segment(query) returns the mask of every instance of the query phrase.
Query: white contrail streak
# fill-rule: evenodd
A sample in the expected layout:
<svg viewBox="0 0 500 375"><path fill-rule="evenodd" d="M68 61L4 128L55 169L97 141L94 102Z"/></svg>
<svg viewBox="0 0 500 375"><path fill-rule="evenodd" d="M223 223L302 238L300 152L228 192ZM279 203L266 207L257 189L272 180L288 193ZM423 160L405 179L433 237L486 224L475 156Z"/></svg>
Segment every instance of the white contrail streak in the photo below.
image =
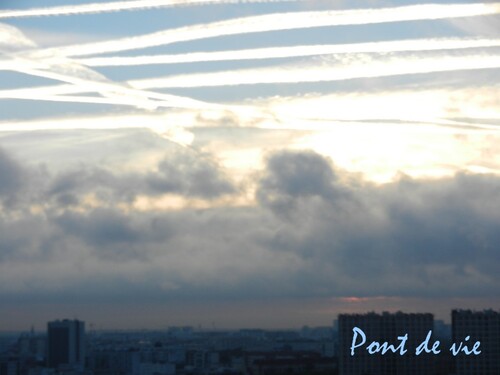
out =
<svg viewBox="0 0 500 375"><path fill-rule="evenodd" d="M176 107L169 102L163 101L155 101L152 103L142 98L132 97L129 95L116 95L107 97L70 95L65 94L77 94L97 92L92 85L81 86L66 84L65 85L43 86L39 87L5 90L0 90L0 99L8 99L31 100L43 101L66 102L81 103L118 105L149 108L164 107ZM38 74L30 70L30 73Z"/></svg>
<svg viewBox="0 0 500 375"><path fill-rule="evenodd" d="M0 24L0 51L7 60L0 60L0 70L12 71L29 75L41 77L72 84L74 87L65 87L61 92L51 93L29 93L30 89L24 89L24 93L19 91L14 98L22 99L19 95L24 94L26 99L38 98L65 93L90 92L97 92L109 98L108 103L122 103L126 106L135 101L137 107L145 109L153 109L159 107L204 108L217 106L216 105L178 96L142 91L128 87L122 83L117 83L110 81L104 76L67 58L54 55L46 55L42 58L33 51L18 53L10 52L12 45L18 43L25 47L36 47L36 44L24 36L17 28L7 25ZM78 100L82 102L89 102L84 98L73 97L72 100ZM97 98L102 104L107 100ZM61 102L69 99L61 98Z"/></svg>
<svg viewBox="0 0 500 375"><path fill-rule="evenodd" d="M184 146L189 146L193 139L194 135L186 130L173 124L168 121L168 117L164 114L132 114L105 116L99 116L72 118L52 118L22 121L0 121L0 132L22 132L44 130L74 130L78 129L99 130L130 129L144 128L152 131L162 137Z"/></svg>
<svg viewBox="0 0 500 375"><path fill-rule="evenodd" d="M306 45L287 47L276 47L240 50L189 53L183 54L138 56L130 57L109 57L76 59L75 61L87 66L97 67L110 66L130 66L164 64L185 63L236 60L265 59L300 57L330 54L365 53L382 53L395 52L426 51L494 47L500 46L500 39L420 39L416 40L401 40L385 42L376 42L349 44L325 45Z"/></svg>
<svg viewBox="0 0 500 375"><path fill-rule="evenodd" d="M344 65L320 66L309 65L295 66L286 65L281 67L238 70L210 73L180 75L128 81L128 90L139 90L143 97L161 100L166 100L170 103L175 103L181 107L195 107L199 108L216 107L216 104L188 100L190 105L178 102L182 97L141 90L158 88L191 87L209 87L259 84L337 81L359 78L370 78L463 70L474 70L500 67L499 55L481 55L477 55L412 58L407 59L401 58L378 59L364 64L350 62ZM0 91L0 98L20 98L40 97L45 95L56 97L60 95L116 91L116 86L106 87L84 84L77 85L71 80L74 85L57 85ZM10 69L20 68L19 64L8 61ZM492 41L493 45L499 41Z"/></svg>
<svg viewBox="0 0 500 375"><path fill-rule="evenodd" d="M97 73L91 71L87 72L83 69L78 69L78 65L72 64L70 60L66 61L60 61L61 65L55 65L42 61L35 61L28 59L15 58L11 60L0 62L0 70L8 70L72 84L73 86L58 86L51 88L45 93L47 96L70 93L85 92L98 92L105 96L109 96L116 101L122 101L125 105L129 105L133 100L137 107L148 109L154 109L158 107L201 108L211 108L218 105L183 97L134 89L123 84L103 80L97 80ZM43 96L39 89L33 88L29 89L21 89L16 93L12 93L12 89L10 94L16 94L15 98L20 99L23 91L27 99L38 95ZM78 73L71 75L66 73L66 70L73 73ZM5 98L7 97L0 92L0 97ZM88 76L81 76L84 72ZM51 90L55 90L55 92L50 93Z"/></svg>
<svg viewBox="0 0 500 375"><path fill-rule="evenodd" d="M59 85L43 86L24 88L5 90L0 90L0 98L22 98L26 96L57 96L61 95L74 94L91 93L97 91L90 89L86 90L85 88L70 84L63 84ZM1 63L0 66L0 70L6 70L1 68Z"/></svg>
<svg viewBox="0 0 500 375"><path fill-rule="evenodd" d="M412 5L393 8L329 11L321 11L282 13L253 16L166 30L135 37L130 37L108 41L62 47L41 51L42 53L58 54L68 56L82 56L138 49L207 38L251 33L345 25L355 25L422 20L431 20L488 15L500 13L500 3L477 3L473 4L434 4Z"/></svg>
<svg viewBox="0 0 500 375"><path fill-rule="evenodd" d="M423 58L407 60L382 61L374 63L336 66L290 66L230 71L225 72L190 74L151 79L135 80L127 82L133 87L138 89L204 87L227 86L261 84L292 83L336 81L360 78L371 78L415 74L442 72L462 70L471 70L495 68L500 68L500 55L485 56L481 55L471 56L451 56L436 58Z"/></svg>
<svg viewBox="0 0 500 375"><path fill-rule="evenodd" d="M174 96L162 94L146 92L111 83L91 81L76 77L72 77L57 73L43 70L18 67L15 71L22 73L40 77L47 78L73 84L81 88L85 91L102 93L104 95L109 95L114 96L125 95L125 99L127 103L132 99L135 101L137 107L148 109L154 109L160 106L166 106L186 108L195 108L206 107L205 103L198 102L190 99L180 99ZM160 101L150 100L152 99L159 99Z"/></svg>
<svg viewBox="0 0 500 375"><path fill-rule="evenodd" d="M21 18L47 16L58 16L77 15L103 13L139 10L155 8L159 8L183 6L210 5L225 4L256 3L287 2L298 1L296 0L137 0L133 1L119 1L100 3L94 3L78 5L61 6L55 7L39 8L23 10L8 10L0 11L0 19L13 18Z"/></svg>
<svg viewBox="0 0 500 375"><path fill-rule="evenodd" d="M53 95L48 95L28 93L24 94L18 93L20 94L11 93L7 91L3 92L0 92L0 99L14 99L29 100L42 101L65 102L77 103L98 104L118 105L127 106L131 106L137 108L138 104L136 100L123 98L124 99L102 98L97 97L77 96L71 96L67 95L63 96ZM159 107L165 106L161 103L157 106Z"/></svg>

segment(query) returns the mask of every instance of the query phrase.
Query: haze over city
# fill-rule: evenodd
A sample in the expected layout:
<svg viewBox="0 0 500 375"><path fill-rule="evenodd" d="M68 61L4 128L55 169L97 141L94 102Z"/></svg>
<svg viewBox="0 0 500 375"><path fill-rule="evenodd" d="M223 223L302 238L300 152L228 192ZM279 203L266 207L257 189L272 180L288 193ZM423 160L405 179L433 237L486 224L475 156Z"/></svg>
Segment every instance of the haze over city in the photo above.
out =
<svg viewBox="0 0 500 375"><path fill-rule="evenodd" d="M0 4L0 331L43 329L49 320L76 317L103 329L156 329L180 324L222 328L284 328L331 325L337 314L373 311L429 312L448 322L451 309L500 309L500 209L500 2L445 1L266 1L174 0L98 2L80 0L6 1Z"/></svg>

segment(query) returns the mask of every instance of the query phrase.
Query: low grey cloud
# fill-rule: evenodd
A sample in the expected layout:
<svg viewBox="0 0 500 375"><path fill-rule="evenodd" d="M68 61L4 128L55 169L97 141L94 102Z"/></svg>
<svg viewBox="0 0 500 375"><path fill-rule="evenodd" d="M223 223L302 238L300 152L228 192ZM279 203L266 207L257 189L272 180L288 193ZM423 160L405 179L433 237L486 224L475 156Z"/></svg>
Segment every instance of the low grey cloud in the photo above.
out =
<svg viewBox="0 0 500 375"><path fill-rule="evenodd" d="M317 197L332 200L346 193L345 187L337 181L339 177L329 161L318 154L311 152L278 152L268 159L266 172L259 182L259 188L257 192L257 198L262 205L271 207L276 211L280 210L289 211L294 204L300 199Z"/></svg>
<svg viewBox="0 0 500 375"><path fill-rule="evenodd" d="M156 171L134 174L107 171L96 167L52 175L47 172L47 190L39 198L45 207L37 213L17 209L17 216L6 214L0 223L0 295L6 299L57 298L76 293L97 301L105 297L151 300L219 300L224 299L337 297L348 296L450 297L496 296L499 276L500 257L496 247L500 240L497 228L500 223L500 178L492 175L459 174L453 177L434 180L415 180L404 176L394 183L382 185L370 184L355 175L337 168L327 159L311 152L283 151L269 156L265 168L256 181L256 205L245 207L220 206L201 210L186 209L175 211L140 211L119 208L117 197L134 196L138 191L155 195L161 192L181 192L187 196L212 198L236 190L216 164L205 156L197 161L176 153L159 163ZM103 189L113 199L104 207L78 206L81 194ZM10 168L15 164L10 158Z"/></svg>
<svg viewBox="0 0 500 375"><path fill-rule="evenodd" d="M10 198L12 199L16 194L23 186L23 170L20 164L18 163L0 148L0 198L5 199Z"/></svg>
<svg viewBox="0 0 500 375"><path fill-rule="evenodd" d="M141 241L141 234L132 224L130 218L116 211L105 209L96 209L91 211L88 215L71 212L67 212L55 219L56 222L67 235L75 235L84 239L89 245L97 248L101 248L113 244L122 245L132 244Z"/></svg>
<svg viewBox="0 0 500 375"><path fill-rule="evenodd" d="M206 155L202 155L191 152L184 151L169 155L162 160L158 165L158 170L154 173L147 174L146 183L151 192L162 193L174 193L181 192L189 196L205 198L214 198L226 194L235 193L236 189L230 182L221 172L220 168L211 160Z"/></svg>
<svg viewBox="0 0 500 375"><path fill-rule="evenodd" d="M388 293L396 295L443 294L492 294L499 279L495 271L499 266L500 258L494 247L500 237L496 228L500 222L500 215L491 208L500 205L500 180L497 176L460 174L454 177L431 181L415 180L403 177L395 183L377 186L366 183L345 172L329 175L329 183L324 183L326 161L321 156L299 153L286 153L272 157L267 164L271 167L262 181L257 196L270 198L260 200L280 217L284 210L293 220L284 221L277 235L269 239L269 247L300 254L310 264L313 272L308 278L320 290L322 285L329 285L327 289L330 293L362 295L383 295ZM316 181L316 190L302 188L301 173L310 181ZM339 201L337 191L346 191ZM277 207L275 201L282 202ZM316 276L323 274L326 278Z"/></svg>
<svg viewBox="0 0 500 375"><path fill-rule="evenodd" d="M169 150L155 168L131 172L118 171L93 165L82 165L50 175L46 176L48 183L44 193L45 199L50 200L61 206L75 206L81 204L86 195L91 193L105 205L113 205L121 202L132 203L138 195L157 196L163 194L176 194L190 198L214 199L229 194L237 193L237 188L219 165L207 155L200 155L195 151L179 149Z"/></svg>

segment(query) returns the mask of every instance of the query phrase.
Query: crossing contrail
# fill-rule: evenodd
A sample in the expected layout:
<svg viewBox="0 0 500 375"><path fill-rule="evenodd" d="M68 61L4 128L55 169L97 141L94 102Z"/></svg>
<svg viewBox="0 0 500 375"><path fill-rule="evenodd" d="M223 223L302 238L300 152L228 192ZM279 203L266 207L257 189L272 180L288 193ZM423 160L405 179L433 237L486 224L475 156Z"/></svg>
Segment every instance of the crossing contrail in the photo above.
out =
<svg viewBox="0 0 500 375"><path fill-rule="evenodd" d="M199 73L128 81L128 84L137 89L205 87L266 84L338 81L359 78L372 78L402 75L480 69L500 68L500 55L470 55L466 56L452 56L424 58L384 60L373 63L332 66L319 65L289 66L280 67L238 70L210 73Z"/></svg>
<svg viewBox="0 0 500 375"><path fill-rule="evenodd" d="M36 98L40 100L45 97L49 100L55 100L57 95L87 92L96 92L109 98L108 103L117 103L121 102L125 105L135 102L137 107L145 109L154 109L158 107L205 108L217 107L217 104L208 103L184 97L146 91L135 89L123 83L113 82L103 75L66 57L55 54L45 54L41 57L36 48L36 44L28 38L18 29L9 25L0 24L1 35L0 40L0 52L4 59L0 61L0 69L49 79L71 84L66 86L62 89L51 87L45 92L41 94L39 88L31 88L15 90L7 90L0 93L0 98L9 98L8 94L15 95L16 99L31 99ZM91 99L74 96L71 100L88 103ZM17 42L23 48L22 52L12 51ZM106 103L104 99L95 98L95 102ZM59 92L50 94L49 92L54 89ZM69 97L61 100L62 101L70 101ZM30 89L36 91L30 93Z"/></svg>
<svg viewBox="0 0 500 375"><path fill-rule="evenodd" d="M24 10L6 10L0 11L0 19L15 18L22 18L48 16L59 16L78 15L127 11L184 6L209 5L228 4L257 3L295 2L300 0L137 0L133 1L120 1L63 6L39 8Z"/></svg>
<svg viewBox="0 0 500 375"><path fill-rule="evenodd" d="M281 13L253 16L164 30L159 32L107 41L60 47L39 52L43 53L54 53L67 56L84 56L131 50L215 37L262 32L310 28L330 26L371 24L423 20L432 20L489 15L500 13L500 3L477 3L473 4L427 4L404 6L392 8L327 11L320 11Z"/></svg>
<svg viewBox="0 0 500 375"><path fill-rule="evenodd" d="M75 74L71 75L64 72L64 65L60 65L53 67L49 66L45 68L39 65L44 62L36 62L19 59L15 59L7 62L0 63L0 69L13 71L26 74L50 79L71 84L79 88L79 92L98 92L105 96L109 96L117 98L123 98L127 104L134 100L137 107L147 109L154 109L160 106L165 106L187 108L206 108L216 106L211 104L187 98L171 95L140 90L129 87L125 84L102 80L98 80ZM29 91L33 89L23 89L28 99L30 98ZM69 90L75 92L74 87ZM21 99L20 94L16 98Z"/></svg>
<svg viewBox="0 0 500 375"><path fill-rule="evenodd" d="M240 50L161 55L123 57L81 58L75 60L84 65L93 67L114 66L129 66L186 63L220 61L301 57L330 54L369 53L405 52L414 51L433 51L459 49L494 47L500 46L500 39L419 39L415 40L402 40L383 42L325 45L305 45L286 47L274 47Z"/></svg>
<svg viewBox="0 0 500 375"><path fill-rule="evenodd" d="M359 78L372 78L414 74L419 74L465 70L472 70L500 68L500 55L493 55L473 54L475 55L419 57L376 59L371 62L342 64L311 64L298 66L288 65L268 68L246 69L208 73L197 73L147 79L142 79L127 81L117 90L114 82L112 86L106 83L104 88L101 82L97 84L65 79L58 79L64 82L73 84L47 86L0 91L0 98L24 98L50 96L56 97L62 95L96 92L121 92L126 91L131 97L141 99L136 103L148 106L160 104L156 102L144 102L145 98L150 98L160 100L166 100L173 106L197 108L208 108L216 105L187 98L164 94L146 90L162 88L217 87L241 85L340 81ZM22 65L7 60L8 68L19 71ZM499 44L497 40L487 40L479 45L488 46ZM0 61L0 69L5 68ZM131 101L125 100L127 106ZM40 73L35 71L35 75Z"/></svg>
<svg viewBox="0 0 500 375"><path fill-rule="evenodd" d="M136 100L129 98L123 98L119 99L115 98L106 98L82 96L60 95L47 95L43 94L26 92L24 94L20 92L16 93L5 90L0 92L0 99L13 99L30 100L41 101L64 102L78 103L95 104L103 104L135 107L136 108L142 106ZM159 103L156 107L165 107L164 103Z"/></svg>
<svg viewBox="0 0 500 375"><path fill-rule="evenodd" d="M496 39L430 39L333 45L311 45L287 47L275 47L233 51L202 52L173 55L125 57L85 58L74 60L64 56L82 56L136 49L177 42L221 36L280 30L299 29L324 26L349 25L476 16L500 13L500 3L484 4L428 4L379 9L283 13L234 19L207 24L190 26L135 37L103 42L41 50L34 50L35 45L9 25L2 29L6 31L0 38L8 46L13 47L18 39L30 51L8 60L0 61L0 69L9 70L60 81L67 84L60 85L0 91L0 98L121 105L150 109L169 107L191 109L221 109L230 107L178 96L148 91L153 88L229 86L252 84L313 82L346 80L356 78L383 77L397 75L494 68L500 67L500 56L495 55L451 56L441 58L403 59L348 66L289 66L161 77L123 82L112 82L85 66L120 66L234 60L310 56L330 54L385 52L430 51L457 49L495 47L500 45L500 41ZM105 97L82 96L78 94L96 92ZM132 2L121 2L132 6ZM193 4L203 2L192 0Z"/></svg>
<svg viewBox="0 0 500 375"><path fill-rule="evenodd" d="M4 131L13 132L25 132L43 130L80 130L82 129L97 130L133 129L142 128L147 129L166 139L184 146L189 146L195 136L187 130L168 121L168 117L165 113L155 114L144 114L128 113L130 114L118 115L95 116L72 118L57 118L59 117L21 121L0 121L0 132Z"/></svg>

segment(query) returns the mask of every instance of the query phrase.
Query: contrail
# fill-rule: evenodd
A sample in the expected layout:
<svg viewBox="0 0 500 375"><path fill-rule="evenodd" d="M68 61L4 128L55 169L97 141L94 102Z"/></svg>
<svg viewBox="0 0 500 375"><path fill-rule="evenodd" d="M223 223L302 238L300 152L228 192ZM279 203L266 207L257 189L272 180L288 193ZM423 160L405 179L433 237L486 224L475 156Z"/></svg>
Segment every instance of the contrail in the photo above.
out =
<svg viewBox="0 0 500 375"><path fill-rule="evenodd" d="M397 58L376 61L366 64L353 64L315 67L314 65L302 66L287 66L268 68L237 70L211 73L191 74L136 80L126 82L130 90L140 90L160 88L233 86L238 85L337 81L361 78L371 78L415 74L442 72L461 70L473 70L495 68L499 67L499 56L474 55L470 56L453 56L403 59ZM72 94L80 94L86 92L101 92L103 88L92 85L55 85L21 89L0 91L0 98L14 97L18 98L36 96L54 96ZM175 103L184 97L170 96L150 91L146 91L144 95L152 98L166 100ZM466 42L470 46L489 46L498 45L499 40L481 40L475 45L473 40ZM205 108L218 105L195 101L190 103L194 107ZM19 64L8 62L11 69L19 68ZM354 50L366 50L360 46L352 45ZM104 92L117 89L113 86L112 88L106 87ZM0 61L0 70L2 65Z"/></svg>
<svg viewBox="0 0 500 375"><path fill-rule="evenodd" d="M70 92L78 93L91 92L89 88L87 92L80 87L72 85L60 85L52 87L43 87L23 89L5 90L0 90L0 99L34 100L39 101L66 102L88 104L102 104L124 106L128 106L141 109L153 110L159 108L178 108L195 110L200 109L216 108L221 105L211 104L208 106L202 101L203 105L183 104L179 104L179 100L173 101L160 100L154 101L148 101L136 96L126 95L121 96L117 95L111 95L107 97L72 95L63 95L51 93L51 88L55 92L63 94ZM228 110L231 108L227 106Z"/></svg>
<svg viewBox="0 0 500 375"><path fill-rule="evenodd" d="M0 99L15 99L28 100L43 101L66 102L76 103L99 104L104 104L125 106L129 106L137 108L138 104L136 100L124 98L121 99L92 97L84 96L73 96L67 95L63 96L53 95L36 94L27 92L25 93L14 93L6 90L4 91L0 91ZM158 107L166 107L159 102Z"/></svg>
<svg viewBox="0 0 500 375"><path fill-rule="evenodd" d="M45 53L58 54L68 56L83 56L138 49L194 40L216 37L251 33L345 25L356 25L395 22L423 20L431 20L488 15L500 13L500 3L477 3L475 4L432 4L414 5L391 8L352 10L281 13L253 16L166 30L134 37L130 37L108 41L61 47L45 50Z"/></svg>
<svg viewBox="0 0 500 375"><path fill-rule="evenodd" d="M38 69L28 66L24 66L18 63L14 62L13 66L9 70L30 75L46 78L73 84L80 88L80 91L97 92L115 97L125 96L125 102L128 103L133 99L136 103L136 107L153 110L159 106L165 106L187 108L206 108L208 104L191 99L178 97L165 94L147 92L113 83L94 81L77 77L65 75L57 72Z"/></svg>
<svg viewBox="0 0 500 375"><path fill-rule="evenodd" d="M500 39L418 39L416 40L405 40L348 44L324 45L306 45L287 47L277 47L211 52L203 52L180 54L121 57L84 58L74 60L84 65L93 67L114 66L131 66L165 64L204 62L217 61L263 59L299 57L332 54L365 53L377 53L444 50L493 47L500 47Z"/></svg>
<svg viewBox="0 0 500 375"><path fill-rule="evenodd" d="M14 99L37 100L121 105L132 106L143 109L152 110L159 108L179 108L199 110L204 109L237 110L239 106L205 102L187 97L142 90L134 88L126 83L109 81L92 70L88 70L66 59L49 59L45 61L35 61L31 59L15 57L14 59L0 62L0 70L7 70L50 79L66 83L62 85L57 85L8 90L0 90L0 99ZM80 94L83 93L99 93L107 98L74 96L62 96L68 94Z"/></svg>
<svg viewBox="0 0 500 375"><path fill-rule="evenodd" d="M109 81L104 77L93 71L74 63L70 60L64 59L50 59L38 61L28 58L24 54L23 58L15 57L11 60L0 61L0 70L8 70L72 84L68 85L50 87L44 94L48 96L72 93L91 92L97 92L105 96L113 98L115 102L120 101L129 106L132 101L136 103L136 107L153 110L158 107L201 108L212 108L218 105L184 97L141 90L129 87L125 84ZM11 94L15 94L17 99L21 99L23 93L28 100L32 97L43 97L44 93L40 92L41 88L27 88L29 89L9 90ZM7 97L5 92L0 92L2 99Z"/></svg>
<svg viewBox="0 0 500 375"><path fill-rule="evenodd" d="M24 88L4 90L0 90L0 98L18 98L20 99L26 96L36 96L36 97L45 95L48 96L54 96L54 97L62 95L73 94L92 93L97 91L90 89L86 90L84 87L80 87L76 85L70 84L58 84L60 85L42 86ZM12 70L11 65L2 67L2 65L0 62L0 70Z"/></svg>
<svg viewBox="0 0 500 375"><path fill-rule="evenodd" d="M92 130L99 129L104 130L108 129L145 128L150 130L163 137L185 146L189 144L190 133L181 127L177 127L171 124L179 123L175 116L171 118L171 112L157 112L145 114L132 113L128 114L72 118L54 118L19 121L0 121L0 131L18 132L38 130L55 130L88 129ZM279 110L271 114L252 105L239 108L233 113L241 119L242 127L254 128L266 130L281 130L318 131L329 130L336 125L344 126L347 122L351 125L367 125L364 118L358 119L354 117L347 119L342 116L338 118L332 117L321 118L321 115L308 116L304 113L296 113L286 110ZM438 118L434 119L417 118L412 121L406 118L400 118L402 122L414 124L431 125L438 127L449 127L467 129L471 131L475 130L490 131L498 134L500 127L493 125L480 123L474 124ZM388 124L399 118L391 117L387 120L379 119L371 123ZM189 122L198 126L196 113L191 113ZM220 110L215 118L224 118L226 112Z"/></svg>
<svg viewBox="0 0 500 375"><path fill-rule="evenodd" d="M56 100L58 95L62 94L88 92L96 92L107 98L88 98L77 96L62 98L58 101L73 101L83 103L97 102L103 104L113 104L130 105L134 103L137 108L151 110L161 107L204 109L222 107L218 104L205 102L186 97L153 92L135 89L124 83L118 83L111 81L101 74L68 58L55 54L50 55L46 53L41 57L37 50L31 49L37 45L24 35L21 31L14 27L0 23L0 31L2 31L0 39L0 53L8 60L0 60L0 70L6 70L49 79L71 84L61 89L51 87L48 91L54 90L59 91L51 94L47 92L42 93L28 92L37 88L27 88L24 93L18 92L15 98L23 100L22 93L27 100L35 98L39 100ZM17 41L26 50L21 52L10 52ZM3 95L7 94L4 90Z"/></svg>
<svg viewBox="0 0 500 375"><path fill-rule="evenodd" d="M16 28L8 25L0 24L1 35L0 40L0 51L7 60L0 60L0 70L6 70L50 79L75 85L72 89L64 88L68 93L85 92L98 92L104 96L112 97L109 102L122 102L127 106L134 100L137 106L146 109L152 109L162 106L193 108L209 108L217 105L177 96L158 93L147 92L128 87L123 84L110 81L104 76L67 58L46 54L42 59L36 52L30 49L37 46ZM16 53L10 52L16 43L28 48L27 52ZM30 89L25 89L26 100L37 96L29 93ZM86 99L74 97L73 100L87 101ZM40 95L49 97L50 93L46 93ZM78 87L77 92L74 87Z"/></svg>
<svg viewBox="0 0 500 375"><path fill-rule="evenodd" d="M185 6L208 5L229 4L256 3L294 2L300 0L136 0L134 1L120 1L100 3L94 3L78 5L39 8L24 10L8 10L0 11L0 19L13 18L21 18L47 16L59 16L78 15L138 10L157 8Z"/></svg>
<svg viewBox="0 0 500 375"><path fill-rule="evenodd" d="M43 130L73 130L80 129L97 130L132 129L143 128L148 129L162 137L186 147L190 145L194 137L194 135L185 129L172 124L164 114L135 114L130 114L115 116L99 116L75 118L52 118L22 121L8 121L0 122L0 132L6 131L11 132L21 132Z"/></svg>
<svg viewBox="0 0 500 375"><path fill-rule="evenodd" d="M431 73L464 70L471 70L495 68L500 68L500 55L485 56L481 55L471 56L450 56L438 58L423 58L408 60L383 61L370 64L361 64L340 66L323 66L317 67L310 65L299 67L293 66L240 70L224 72L178 75L169 77L128 81L131 86L138 89L165 88L186 88L264 84L338 81L359 78L371 78L414 74Z"/></svg>
<svg viewBox="0 0 500 375"><path fill-rule="evenodd" d="M493 102L484 99L497 96L498 89L493 86L486 87L482 86L473 88L419 89L414 88L392 91L377 90L376 92L367 92L328 94L324 94L258 99L251 103L256 107L264 106L278 118L285 116L293 118L315 121L345 121L349 123L354 121L379 122L403 122L407 123L422 122L445 125L456 125L471 126L470 122L463 120L469 117L474 117L482 123L486 124L500 118L500 107ZM496 130L500 132L500 126L496 125Z"/></svg>
<svg viewBox="0 0 500 375"><path fill-rule="evenodd" d="M130 106L137 108L141 108L172 107L177 107L169 102L159 101L151 103L141 98L133 97L124 95L118 96L101 97L95 96L67 95L72 93L77 94L94 92L90 88L87 90L83 87L67 84L69 85L59 85L7 90L0 90L0 99L8 99L31 100L44 101L67 102L79 103L104 104Z"/></svg>

